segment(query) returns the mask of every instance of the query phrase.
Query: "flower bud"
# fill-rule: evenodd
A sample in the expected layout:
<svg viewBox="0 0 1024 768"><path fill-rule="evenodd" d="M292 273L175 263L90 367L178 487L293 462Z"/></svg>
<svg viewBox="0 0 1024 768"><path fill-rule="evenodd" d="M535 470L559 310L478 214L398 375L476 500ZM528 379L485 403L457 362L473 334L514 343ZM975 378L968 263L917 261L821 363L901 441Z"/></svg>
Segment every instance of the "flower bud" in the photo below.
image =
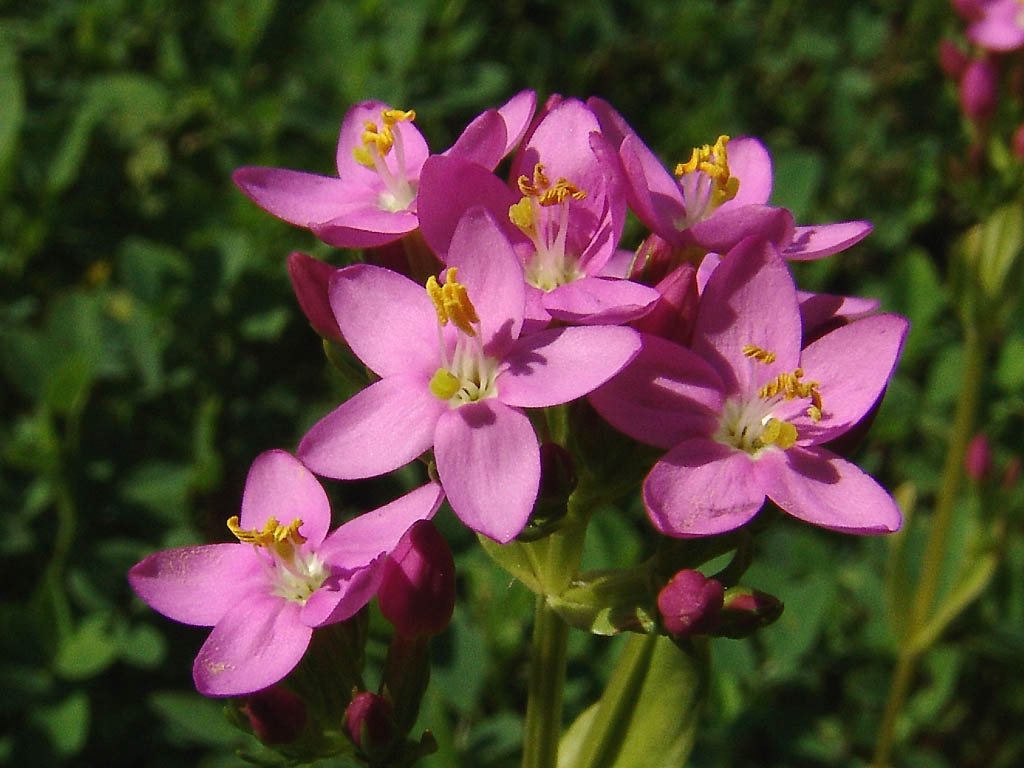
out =
<svg viewBox="0 0 1024 768"><path fill-rule="evenodd" d="M951 4L956 13L965 20L970 21L980 17L986 0L951 0Z"/></svg>
<svg viewBox="0 0 1024 768"><path fill-rule="evenodd" d="M241 710L247 717L254 734L264 743L270 745L289 743L297 740L306 726L307 716L305 703L298 695L281 685L275 685L264 690L254 693L246 698Z"/></svg>
<svg viewBox="0 0 1024 768"><path fill-rule="evenodd" d="M782 613L784 606L782 602L772 595L742 586L735 586L726 590L721 615L721 620L714 632L715 635L737 639L749 636L755 631L774 622Z"/></svg>
<svg viewBox="0 0 1024 768"><path fill-rule="evenodd" d="M392 704L387 698L367 691L355 693L346 711L344 718L346 730L355 744L369 754L379 754L388 748L394 736L394 713Z"/></svg>
<svg viewBox="0 0 1024 768"><path fill-rule="evenodd" d="M430 521L422 520L411 526L385 564L383 579L377 596L382 613L393 624L400 635L410 638L440 634L447 626L453 612L455 596L455 572L453 556L445 540Z"/></svg>
<svg viewBox="0 0 1024 768"><path fill-rule="evenodd" d="M1011 138L1011 150L1015 158L1024 162L1024 123L1023 123L1017 127Z"/></svg>
<svg viewBox="0 0 1024 768"><path fill-rule="evenodd" d="M960 80L960 102L964 114L973 121L980 121L989 118L995 109L997 101L998 69L995 56L985 56L971 60L967 65Z"/></svg>
<svg viewBox="0 0 1024 768"><path fill-rule="evenodd" d="M990 445L984 433L978 433L972 439L966 449L964 460L965 471L972 480L982 481L990 471L992 462Z"/></svg>
<svg viewBox="0 0 1024 768"><path fill-rule="evenodd" d="M718 625L723 604L723 587L720 582L706 577L697 570L684 569L675 574L658 595L657 603L663 624L668 632L675 636L685 636L708 633Z"/></svg>
<svg viewBox="0 0 1024 768"><path fill-rule="evenodd" d="M1022 471L1022 465L1020 457L1015 456L1008 460L1004 468L1002 476L1001 485L1004 490L1011 491L1015 489L1019 483Z"/></svg>
<svg viewBox="0 0 1024 768"><path fill-rule="evenodd" d="M631 324L639 331L659 336L686 346L690 343L699 298L697 290L696 269L690 263L682 263L657 283L655 288L662 295L652 310Z"/></svg>
<svg viewBox="0 0 1024 768"><path fill-rule="evenodd" d="M952 80L959 81L968 65L968 57L957 44L948 38L944 38L939 44L938 53L939 64L946 76Z"/></svg>
<svg viewBox="0 0 1024 768"><path fill-rule="evenodd" d="M288 270L292 285L301 309L316 332L322 337L344 343L343 338L329 302L328 293L329 280L335 270L333 266L300 252L292 252L287 259Z"/></svg>

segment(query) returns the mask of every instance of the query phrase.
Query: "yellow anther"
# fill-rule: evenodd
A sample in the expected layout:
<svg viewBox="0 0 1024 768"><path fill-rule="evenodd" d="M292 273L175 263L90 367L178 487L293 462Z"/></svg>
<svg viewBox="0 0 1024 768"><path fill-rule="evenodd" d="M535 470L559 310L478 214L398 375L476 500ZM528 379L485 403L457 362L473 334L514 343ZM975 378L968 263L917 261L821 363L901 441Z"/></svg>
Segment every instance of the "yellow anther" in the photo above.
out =
<svg viewBox="0 0 1024 768"><path fill-rule="evenodd" d="M382 111L381 116L382 126L379 130L375 121L364 121L364 129L360 136L361 143L353 148L352 154L357 163L370 168L375 168L374 152L380 157L387 155L390 151L394 143L394 134L391 127L396 123L402 121L411 121L415 119L415 111L409 110L388 109Z"/></svg>
<svg viewBox="0 0 1024 768"><path fill-rule="evenodd" d="M820 407L814 405L810 405L806 410L806 414L811 418L812 422L817 423L822 419L822 413Z"/></svg>
<svg viewBox="0 0 1024 768"><path fill-rule="evenodd" d="M576 185L561 177L554 185L539 195L538 200L539 204L543 206L549 206L563 203L568 196L575 200L581 200L586 198L586 192L580 189Z"/></svg>
<svg viewBox="0 0 1024 768"><path fill-rule="evenodd" d="M759 396L766 401L780 395L786 400L791 400L797 398L810 398L811 404L806 411L807 415L816 423L821 419L823 407L822 400L817 381L806 382L800 381L804 374L802 368L797 368L791 373L785 372L781 373L759 390Z"/></svg>
<svg viewBox="0 0 1024 768"><path fill-rule="evenodd" d="M739 179L730 175L726 145L730 137L726 135L720 135L714 145L704 145L693 149L690 159L685 163L676 164L675 175L679 177L701 170L712 179L714 186L711 196L710 205L714 208L735 197L739 188Z"/></svg>
<svg viewBox="0 0 1024 768"><path fill-rule="evenodd" d="M469 336L475 336L476 332L471 325L480 321L470 300L465 286L456 280L457 268L451 266L446 273L446 283L441 286L434 276L430 276L426 283L426 290L436 309L439 323L443 326L450 321Z"/></svg>
<svg viewBox="0 0 1024 768"><path fill-rule="evenodd" d="M429 387L431 392L440 399L444 400L448 400L458 392L461 386L460 380L446 368L439 368L435 373L430 382Z"/></svg>
<svg viewBox="0 0 1024 768"><path fill-rule="evenodd" d="M405 121L415 121L416 115L414 110L389 109L382 112L382 119L385 125L391 126L398 122Z"/></svg>
<svg viewBox="0 0 1024 768"><path fill-rule="evenodd" d="M769 364L776 360L776 353L761 348L751 344L745 344L742 349L743 354L747 357L755 360L760 363Z"/></svg>
<svg viewBox="0 0 1024 768"><path fill-rule="evenodd" d="M759 440L765 445L774 445L785 450L791 447L795 444L798 437L796 427L788 422L772 418L764 426Z"/></svg>
<svg viewBox="0 0 1024 768"><path fill-rule="evenodd" d="M253 544L260 547L270 547L276 545L301 545L307 539L298 532L302 524L302 519L296 518L287 526L280 524L275 517L269 517L262 530L255 529L249 530L241 528L239 516L233 516L227 520L227 526L232 533L240 542Z"/></svg>
<svg viewBox="0 0 1024 768"><path fill-rule="evenodd" d="M519 202L510 206L508 214L511 222L530 237L536 233L536 223L534 215L533 203L529 197L523 197Z"/></svg>
<svg viewBox="0 0 1024 768"><path fill-rule="evenodd" d="M538 197L546 189L550 186L550 181L544 173L544 165L541 163L536 163L533 172L533 178L531 182L530 178L525 175L520 175L516 182L522 195L529 197Z"/></svg>

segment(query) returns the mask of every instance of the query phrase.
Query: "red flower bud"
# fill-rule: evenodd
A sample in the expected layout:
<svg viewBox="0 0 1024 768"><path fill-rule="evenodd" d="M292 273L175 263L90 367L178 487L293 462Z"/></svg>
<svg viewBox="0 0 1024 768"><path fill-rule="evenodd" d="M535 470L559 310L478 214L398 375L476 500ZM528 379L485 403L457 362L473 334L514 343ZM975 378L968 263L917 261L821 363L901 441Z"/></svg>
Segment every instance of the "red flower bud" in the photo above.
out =
<svg viewBox="0 0 1024 768"><path fill-rule="evenodd" d="M970 61L964 71L960 81L960 102L964 114L973 121L980 121L988 118L995 109L997 101L998 71L995 56L984 56Z"/></svg>
<svg viewBox="0 0 1024 768"><path fill-rule="evenodd" d="M329 303L328 292L329 279L335 270L333 266L300 252L292 252L287 259L288 272L301 309L316 332L325 338L344 343L339 327Z"/></svg>
<svg viewBox="0 0 1024 768"><path fill-rule="evenodd" d="M949 79L959 81L965 70L968 64L968 57L955 42L947 38L945 38L939 42L938 57L941 68Z"/></svg>
<svg viewBox="0 0 1024 768"><path fill-rule="evenodd" d="M979 18L982 14L982 10L986 0L951 0L951 4L958 15L965 20L970 21Z"/></svg>
<svg viewBox="0 0 1024 768"><path fill-rule="evenodd" d="M1007 491L1011 491L1015 489L1019 483L1022 471L1022 465L1020 457L1014 456L1008 460L1004 468L1001 482L1001 486Z"/></svg>
<svg viewBox="0 0 1024 768"><path fill-rule="evenodd" d="M987 439L984 433L978 433L972 439L967 447L964 460L965 471L970 478L976 481L982 481L991 469L991 450Z"/></svg>
<svg viewBox="0 0 1024 768"><path fill-rule="evenodd" d="M264 743L270 745L294 742L301 734L306 724L307 716L305 703L299 696L281 685L275 685L247 697L241 710L248 718L250 726L257 737Z"/></svg>
<svg viewBox="0 0 1024 768"><path fill-rule="evenodd" d="M726 590L720 623L714 634L719 636L737 639L748 636L758 629L774 622L782 613L784 606L779 599L769 594L741 586L736 586Z"/></svg>
<svg viewBox="0 0 1024 768"><path fill-rule="evenodd" d="M659 593L657 603L663 624L670 634L677 636L686 636L698 634L706 634L717 626L720 616L723 603L723 585L716 580L707 578L700 571L685 569L678 572Z"/></svg>
<svg viewBox="0 0 1024 768"><path fill-rule="evenodd" d="M1014 156L1019 160L1024 160L1024 123L1021 123L1014 132L1011 139L1011 150Z"/></svg>
<svg viewBox="0 0 1024 768"><path fill-rule="evenodd" d="M438 634L446 628L453 612L455 596L455 573L453 556L445 540L430 521L423 520L418 522L407 531L385 565L383 579L377 596L382 613L393 624L400 635L411 638L417 636Z"/></svg>
<svg viewBox="0 0 1024 768"><path fill-rule="evenodd" d="M344 718L346 730L356 745L368 753L379 753L388 748L394 735L394 710L390 701L383 696L363 691L355 694L346 710Z"/></svg>

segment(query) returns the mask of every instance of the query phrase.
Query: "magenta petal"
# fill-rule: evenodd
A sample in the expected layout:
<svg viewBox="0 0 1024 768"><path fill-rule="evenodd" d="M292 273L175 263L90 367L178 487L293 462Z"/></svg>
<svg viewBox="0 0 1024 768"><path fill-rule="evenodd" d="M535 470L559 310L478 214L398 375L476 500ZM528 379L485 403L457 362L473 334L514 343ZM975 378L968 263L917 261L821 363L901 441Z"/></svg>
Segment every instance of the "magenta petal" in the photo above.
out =
<svg viewBox="0 0 1024 768"><path fill-rule="evenodd" d="M336 271L329 284L330 303L342 334L356 356L375 373L384 378L393 374L421 372L431 377L439 364L440 351L438 344L436 311L424 287L402 275L374 265L359 264Z"/></svg>
<svg viewBox="0 0 1024 768"><path fill-rule="evenodd" d="M339 479L354 479L378 476L398 468L416 458L432 445L435 426L439 417L449 406L429 391L429 374L419 375L396 375L378 381L354 396L317 422L301 440L297 453L304 464L319 475Z"/></svg>
<svg viewBox="0 0 1024 768"><path fill-rule="evenodd" d="M661 298L659 292L651 287L623 279L608 279L596 277L585 277L559 287L543 296L543 305L552 317L568 322L586 325L618 325L642 316Z"/></svg>
<svg viewBox="0 0 1024 768"><path fill-rule="evenodd" d="M323 541L331 522L331 511L327 496L319 482L307 468L295 457L283 450L270 450L259 455L252 464L246 480L241 506L240 525L245 530L262 529L269 518L273 517L286 526L296 519L304 521L298 532L306 538L308 546L315 548Z"/></svg>
<svg viewBox="0 0 1024 768"><path fill-rule="evenodd" d="M482 113L468 124L453 146L443 154L474 163L488 170L493 170L506 153L507 138L505 121L497 110L491 109Z"/></svg>
<svg viewBox="0 0 1024 768"><path fill-rule="evenodd" d="M564 177L588 193L588 197L580 202L583 207L592 207L599 193L604 187L603 173L590 144L590 133L600 132L600 125L595 115L581 100L569 98L562 101L544 116L528 140L527 151L523 157L517 159L520 164L513 170L513 177L523 174L531 178L535 162L543 162L545 174L553 181Z"/></svg>
<svg viewBox="0 0 1024 768"><path fill-rule="evenodd" d="M648 147L633 133L624 138L619 150L626 178L625 187L629 206L645 225L673 245L683 245L674 222L685 219L686 213L681 191L677 182Z"/></svg>
<svg viewBox="0 0 1024 768"><path fill-rule="evenodd" d="M837 326L868 316L876 312L880 305L879 300L875 299L824 294L819 294L797 291L805 342L809 339L815 339Z"/></svg>
<svg viewBox="0 0 1024 768"><path fill-rule="evenodd" d="M333 266L300 252L292 252L287 259L288 272L300 307L313 328L322 337L336 341L344 341L329 303L328 294L328 285L330 277L337 270Z"/></svg>
<svg viewBox="0 0 1024 768"><path fill-rule="evenodd" d="M205 696L236 696L260 690L280 681L291 672L301 659L309 645L312 629L299 620L299 605L278 597L258 596L237 603L217 624L198 653L193 666L193 675L197 690Z"/></svg>
<svg viewBox="0 0 1024 768"><path fill-rule="evenodd" d="M394 241L419 227L416 214L408 210L390 211L380 208L374 201L357 207L351 207L329 219L309 226L315 235L327 243L337 247L356 248L377 247Z"/></svg>
<svg viewBox="0 0 1024 768"><path fill-rule="evenodd" d="M536 108L536 93L531 90L522 90L497 109L505 122L507 143L503 157L514 149L525 135Z"/></svg>
<svg viewBox="0 0 1024 768"><path fill-rule="evenodd" d="M869 221L850 221L821 225L796 227L791 242L783 248L781 252L784 258L794 260L810 260L817 259L843 251L861 240L871 233L873 227Z"/></svg>
<svg viewBox="0 0 1024 768"><path fill-rule="evenodd" d="M156 611L178 622L201 626L213 626L236 604L246 596L265 589L266 579L262 566L255 551L251 546L238 543L221 543L164 550L146 557L129 571L128 581L140 598Z"/></svg>
<svg viewBox="0 0 1024 768"><path fill-rule="evenodd" d="M772 160L767 148L757 139L750 137L736 137L727 142L726 147L730 175L739 179L739 185L736 196L719 207L720 211L751 204L766 204L771 196L773 180Z"/></svg>
<svg viewBox="0 0 1024 768"><path fill-rule="evenodd" d="M771 471L766 473L766 493L778 506L791 515L814 525L838 531L866 535L892 532L900 529L902 518L896 503L885 489L855 465L820 447L803 448L796 446L772 457L766 465Z"/></svg>
<svg viewBox="0 0 1024 768"><path fill-rule="evenodd" d="M643 335L643 349L624 370L590 394L588 399L601 416L618 430L641 442L668 450L688 438L711 434L716 428L723 401L720 378L714 369L690 350L658 337Z"/></svg>
<svg viewBox="0 0 1024 768"><path fill-rule="evenodd" d="M792 239L794 228L792 213L785 209L771 206L751 204L730 209L720 208L709 218L692 226L688 231L690 237L703 248L723 253L729 250L746 237L758 237L781 247Z"/></svg>
<svg viewBox="0 0 1024 768"><path fill-rule="evenodd" d="M644 481L643 498L651 521L658 530L668 535L679 537L690 537L712 535L728 532L742 526L755 516L762 506L765 496L760 464L745 453L707 439L691 439L681 443L659 460Z"/></svg>
<svg viewBox="0 0 1024 768"><path fill-rule="evenodd" d="M313 627L324 626L348 619L369 603L376 593L383 579L385 558L381 556L372 561L365 566L332 576L313 594L301 609L299 617L303 624Z"/></svg>
<svg viewBox="0 0 1024 768"><path fill-rule="evenodd" d="M635 134L634 130L622 116L606 101L598 97L590 97L586 103L598 118L603 136L617 149L621 145L626 136Z"/></svg>
<svg viewBox="0 0 1024 768"><path fill-rule="evenodd" d="M540 474L539 444L529 419L521 412L492 399L463 406L445 413L438 422L435 454L439 476L453 511L468 527L501 543L507 543L523 529L532 511L538 493Z"/></svg>
<svg viewBox="0 0 1024 768"><path fill-rule="evenodd" d="M1024 46L1024 24L1022 18L1021 4L1016 0L991 0L981 8L982 18L971 23L966 30L966 36L973 43L991 51L1008 52Z"/></svg>
<svg viewBox="0 0 1024 768"><path fill-rule="evenodd" d="M688 347L690 343L699 300L697 286L696 271L690 263L683 263L673 270L658 282L656 289L660 296L659 300L651 311L632 323L637 330L667 339Z"/></svg>
<svg viewBox="0 0 1024 768"><path fill-rule="evenodd" d="M637 355L641 346L640 334L630 328L607 326L582 326L548 329L521 339L505 358L506 368L499 374L497 382L498 398L508 405L520 407L545 407L564 403L586 395L616 374Z"/></svg>
<svg viewBox="0 0 1024 768"><path fill-rule="evenodd" d="M710 277L701 296L693 337L693 350L714 366L723 379L727 392L748 393L784 371L792 372L800 362L801 325L794 282L787 266L772 245L754 238L744 241L726 255ZM760 363L746 357L743 352L744 345L752 345L776 355L775 361L769 364Z"/></svg>
<svg viewBox="0 0 1024 768"><path fill-rule="evenodd" d="M378 179L376 171L355 161L352 151L358 146L363 146L362 137L366 122L372 122L380 127L382 111L391 108L385 103L374 100L367 100L354 105L346 112L341 125L336 152L336 166L340 178L370 184Z"/></svg>
<svg viewBox="0 0 1024 768"><path fill-rule="evenodd" d="M287 169L251 166L240 168L233 173L232 179L242 192L262 208L277 217L298 226L310 227L336 217L352 206L365 205L370 192L364 187L354 187L349 183L336 178Z"/></svg>

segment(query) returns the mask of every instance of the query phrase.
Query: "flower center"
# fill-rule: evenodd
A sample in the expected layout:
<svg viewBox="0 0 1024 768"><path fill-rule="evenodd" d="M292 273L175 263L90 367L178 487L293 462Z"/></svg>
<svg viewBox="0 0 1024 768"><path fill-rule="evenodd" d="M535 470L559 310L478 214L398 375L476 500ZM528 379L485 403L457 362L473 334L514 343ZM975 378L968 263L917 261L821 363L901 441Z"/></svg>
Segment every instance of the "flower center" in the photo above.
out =
<svg viewBox="0 0 1024 768"><path fill-rule="evenodd" d="M714 144L694 148L688 162L677 164L675 171L682 193L686 214L674 224L680 230L685 230L706 219L721 205L735 197L739 188L739 179L731 175L728 163L726 144L730 137L721 134Z"/></svg>
<svg viewBox="0 0 1024 768"><path fill-rule="evenodd" d="M374 121L365 121L360 144L352 148L352 154L357 163L376 171L386 188L379 196L378 206L383 210L394 212L406 210L415 198L416 192L414 183L407 178L405 154L401 131L393 129L396 123L415 120L415 112L411 110L386 109L381 112L381 128ZM391 171L384 159L394 149L396 172Z"/></svg>
<svg viewBox="0 0 1024 768"><path fill-rule="evenodd" d="M432 394L455 407L497 396L496 382L498 370L498 361L484 353L480 330L480 322L465 286L456 280L457 268L451 266L446 273L446 281L442 286L433 275L426 281L426 290L436 309L438 318L438 334L441 365L432 378L429 385ZM450 321L456 328L455 347L450 356L443 329Z"/></svg>
<svg viewBox="0 0 1024 768"><path fill-rule="evenodd" d="M531 241L535 250L534 256L527 263L524 271L526 282L547 292L582 277L577 262L577 255L567 253L566 247L570 201L579 201L585 199L587 193L565 178L558 179L553 185L545 174L543 164L537 163L534 168L532 180L524 174L516 181L523 198L509 208L509 218Z"/></svg>
<svg viewBox="0 0 1024 768"><path fill-rule="evenodd" d="M297 518L286 526L279 523L275 517L270 517L262 530L257 529L247 530L241 528L239 516L233 516L227 520L227 527L240 542L253 544L257 550L268 576L272 594L290 601L305 604L311 595L319 589L330 574L325 564L315 553L303 551L302 546L307 539L298 532L303 520Z"/></svg>

